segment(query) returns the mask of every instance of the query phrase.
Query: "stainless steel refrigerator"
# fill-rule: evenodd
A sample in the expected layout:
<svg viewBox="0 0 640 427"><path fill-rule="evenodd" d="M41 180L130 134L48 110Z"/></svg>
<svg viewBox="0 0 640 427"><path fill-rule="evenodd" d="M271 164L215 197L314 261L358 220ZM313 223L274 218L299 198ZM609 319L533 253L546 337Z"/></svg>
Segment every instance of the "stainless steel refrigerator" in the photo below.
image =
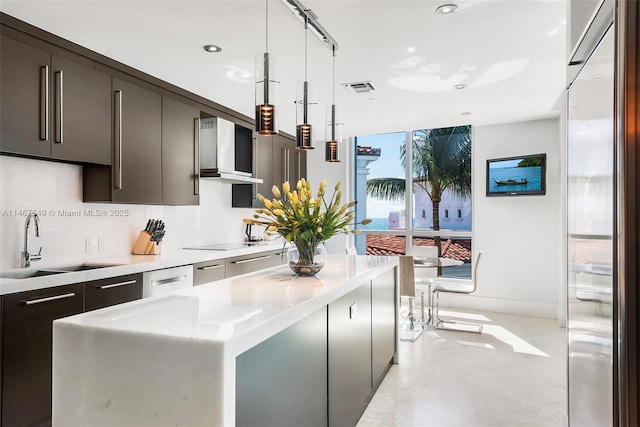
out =
<svg viewBox="0 0 640 427"><path fill-rule="evenodd" d="M611 14L600 23L599 33L583 39L583 43L591 43L593 46L582 46L582 55L588 55L586 61L573 63L579 67L579 72L568 89L567 128L567 206L568 288L567 303L568 363L568 416L570 426L612 426L615 422L614 372L617 354L615 324L617 287L614 281L615 255L615 165L614 120L615 37Z"/></svg>

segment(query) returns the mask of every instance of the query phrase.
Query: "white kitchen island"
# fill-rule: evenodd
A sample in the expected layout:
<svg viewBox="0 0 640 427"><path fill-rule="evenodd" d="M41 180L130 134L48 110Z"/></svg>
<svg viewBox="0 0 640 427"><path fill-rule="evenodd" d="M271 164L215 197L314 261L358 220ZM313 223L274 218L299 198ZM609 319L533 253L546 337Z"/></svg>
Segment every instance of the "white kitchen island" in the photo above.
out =
<svg viewBox="0 0 640 427"><path fill-rule="evenodd" d="M303 420L309 425L354 425L396 356L397 342L397 257L331 256L316 277L296 277L287 266L281 266L200 286L168 296L141 300L54 321L53 356L53 426L143 426L194 425L221 426L246 425L286 425Z"/></svg>

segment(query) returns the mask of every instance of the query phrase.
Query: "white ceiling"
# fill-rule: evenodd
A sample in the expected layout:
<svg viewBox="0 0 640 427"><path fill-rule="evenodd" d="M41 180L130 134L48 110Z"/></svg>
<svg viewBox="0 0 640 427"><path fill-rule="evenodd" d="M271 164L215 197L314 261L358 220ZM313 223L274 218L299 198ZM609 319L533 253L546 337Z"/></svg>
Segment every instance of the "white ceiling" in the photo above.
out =
<svg viewBox="0 0 640 427"><path fill-rule="evenodd" d="M336 60L336 103L342 117L344 136L363 135L403 130L467 124L482 125L552 117L556 115L552 110L565 85L566 29L566 0L460 0L448 1L414 0L302 0L339 44ZM254 106L254 56L265 47L265 2L250 0L151 1L109 0L58 1L2 0L0 10L6 13L252 117ZM296 86L304 77L304 26L280 0L269 0L269 50L275 62L279 87L279 127L294 135ZM308 79L317 85L318 128L324 128L325 106L331 103L331 51L310 33L308 40ZM368 94L354 94L339 84L357 81L371 81L376 90ZM460 8L453 15L439 15L434 12L438 5L454 1ZM206 44L218 44L224 49L218 54L206 53L201 47ZM456 90L453 85L465 83L468 88Z"/></svg>

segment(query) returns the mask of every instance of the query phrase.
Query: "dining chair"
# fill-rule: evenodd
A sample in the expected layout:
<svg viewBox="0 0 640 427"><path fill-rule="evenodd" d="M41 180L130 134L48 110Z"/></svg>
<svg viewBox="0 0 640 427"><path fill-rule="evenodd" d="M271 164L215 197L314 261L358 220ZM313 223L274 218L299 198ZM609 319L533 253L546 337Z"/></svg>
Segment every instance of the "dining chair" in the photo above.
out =
<svg viewBox="0 0 640 427"><path fill-rule="evenodd" d="M433 279L437 278L438 271L437 267L427 267L415 262L421 258L432 258L437 261L438 257L438 248L435 246L412 246L409 252L414 257L415 279L416 290L426 293L428 299L427 304L428 309L427 318L427 322L425 323L424 313L424 307L422 307L422 313L421 313L423 324L431 322L431 284Z"/></svg>
<svg viewBox="0 0 640 427"><path fill-rule="evenodd" d="M416 290L415 281L414 263L413 256L409 255L401 255L399 258L398 270L399 280L399 291L400 301L404 298L408 298L408 312L406 316L402 318L400 326L401 331L400 340L414 341L419 337L423 330L424 322L424 317L421 323L415 316L415 298L420 296L421 302L421 309L424 314L424 292Z"/></svg>
<svg viewBox="0 0 640 427"><path fill-rule="evenodd" d="M470 282L464 279L442 278L431 279L431 290L432 294L430 300L434 326L439 329L445 329L478 333L482 333L483 325L474 323L466 323L455 321L451 319L442 320L439 316L439 297L440 293L445 293L470 294L476 291L478 278L478 269L480 262L482 251L478 251L473 268L472 280ZM445 326L446 323L472 327L468 329L449 328Z"/></svg>

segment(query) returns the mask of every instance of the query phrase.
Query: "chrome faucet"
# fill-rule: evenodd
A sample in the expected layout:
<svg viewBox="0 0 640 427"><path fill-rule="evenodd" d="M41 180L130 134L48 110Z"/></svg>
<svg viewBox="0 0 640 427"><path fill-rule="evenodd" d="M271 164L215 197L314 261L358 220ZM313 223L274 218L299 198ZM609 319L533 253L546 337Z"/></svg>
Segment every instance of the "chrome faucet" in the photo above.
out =
<svg viewBox="0 0 640 427"><path fill-rule="evenodd" d="M30 266L31 261L37 261L41 259L42 246L37 254L30 254L28 250L28 231L31 218L33 218L35 223L35 236L38 237L40 236L39 227L39 218L37 214L32 211L27 217L25 222L24 237L24 249L21 253L21 267L25 268Z"/></svg>

